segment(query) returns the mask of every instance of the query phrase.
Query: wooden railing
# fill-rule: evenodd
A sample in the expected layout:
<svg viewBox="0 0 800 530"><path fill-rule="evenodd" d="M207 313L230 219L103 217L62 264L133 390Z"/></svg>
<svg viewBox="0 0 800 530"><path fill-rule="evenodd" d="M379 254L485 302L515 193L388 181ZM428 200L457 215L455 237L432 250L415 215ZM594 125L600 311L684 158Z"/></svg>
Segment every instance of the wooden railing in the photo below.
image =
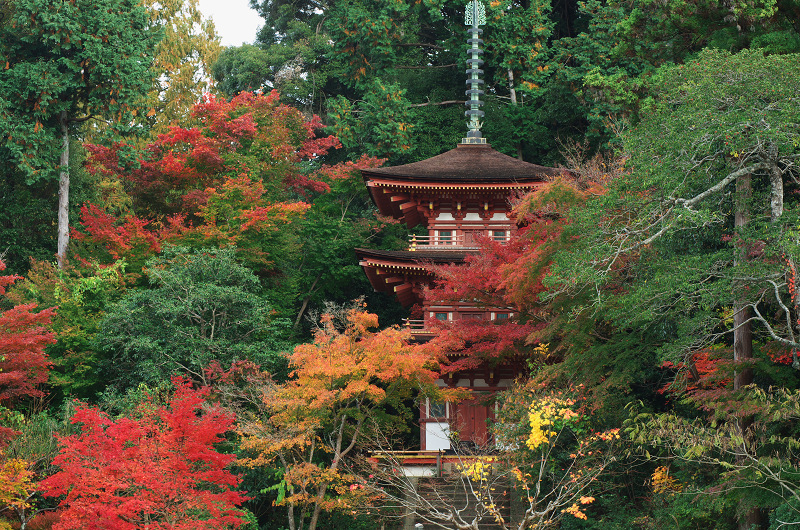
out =
<svg viewBox="0 0 800 530"><path fill-rule="evenodd" d="M472 234L468 239L463 233L458 235L413 235L409 237L409 251L414 251L418 249L431 250L479 249L479 245ZM509 240L508 236L503 236L503 238L492 237L491 239L498 242L505 243Z"/></svg>
<svg viewBox="0 0 800 530"><path fill-rule="evenodd" d="M435 334L435 331L425 326L425 320L408 319L404 319L404 327L411 332L412 336L417 335L430 335Z"/></svg>
<svg viewBox="0 0 800 530"><path fill-rule="evenodd" d="M445 250L450 250L454 248L464 248L465 239L464 235L439 236L435 235L413 235L409 237L409 250L413 251L420 247L424 247L425 250L433 250L438 249ZM473 245L475 249L478 245Z"/></svg>

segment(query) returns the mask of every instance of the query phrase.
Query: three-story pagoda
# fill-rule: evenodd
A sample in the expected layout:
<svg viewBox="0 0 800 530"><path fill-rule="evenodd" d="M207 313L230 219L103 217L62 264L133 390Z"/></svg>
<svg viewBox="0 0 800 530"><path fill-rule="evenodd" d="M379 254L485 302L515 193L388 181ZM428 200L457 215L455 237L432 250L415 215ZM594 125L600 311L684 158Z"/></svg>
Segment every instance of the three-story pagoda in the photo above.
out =
<svg viewBox="0 0 800 530"><path fill-rule="evenodd" d="M363 178L373 200L381 214L395 218L411 228L421 225L427 229L427 235L411 237L408 249L404 251L355 249L360 262L374 290L394 294L404 306L420 305L425 319L452 321L471 319L498 321L515 317L509 309L479 307L469 300L456 303L425 299L424 290L434 279L430 265L462 263L468 254L480 252L479 235L500 242L508 241L518 227L511 215L511 199L536 189L558 174L558 170L521 161L494 150L481 135L481 71L480 27L483 6L474 0L468 7L467 16L470 50L467 73L469 133L454 149L425 160L399 166L362 170ZM450 375L439 384L468 389L475 397L455 405L426 402L421 407L420 445L422 452L451 449L453 431L458 430L458 440L482 447L490 441L486 421L494 417L494 406L485 398L509 386L518 374L512 366L488 367ZM409 321L414 340L426 340L435 332L425 327L425 320Z"/></svg>

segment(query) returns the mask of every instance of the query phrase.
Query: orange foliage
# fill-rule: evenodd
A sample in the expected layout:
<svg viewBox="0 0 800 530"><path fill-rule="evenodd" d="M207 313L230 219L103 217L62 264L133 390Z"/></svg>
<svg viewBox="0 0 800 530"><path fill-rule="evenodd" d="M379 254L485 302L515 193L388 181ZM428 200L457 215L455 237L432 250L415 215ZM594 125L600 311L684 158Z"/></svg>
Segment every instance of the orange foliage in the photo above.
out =
<svg viewBox="0 0 800 530"><path fill-rule="evenodd" d="M282 503L292 505L311 504L316 514L321 510L339 510L351 507L364 493L361 488L351 488L354 478L342 470L343 460L354 448L369 445L383 429L397 429L397 423L386 417L384 407L391 405L397 406L412 395L412 390L424 387L435 393L436 366L431 357L409 342L408 331L391 327L379 332L371 331L379 325L377 317L358 306L347 311L340 322L332 315L324 315L311 343L298 345L291 356L292 379L283 385L275 385L267 381L262 384L262 415L250 421L239 422L243 451L251 456L240 460L241 464L254 467L264 465L277 459L284 468L288 492ZM324 494L331 487L340 494L332 498ZM326 454L327 465L319 463L318 452Z"/></svg>

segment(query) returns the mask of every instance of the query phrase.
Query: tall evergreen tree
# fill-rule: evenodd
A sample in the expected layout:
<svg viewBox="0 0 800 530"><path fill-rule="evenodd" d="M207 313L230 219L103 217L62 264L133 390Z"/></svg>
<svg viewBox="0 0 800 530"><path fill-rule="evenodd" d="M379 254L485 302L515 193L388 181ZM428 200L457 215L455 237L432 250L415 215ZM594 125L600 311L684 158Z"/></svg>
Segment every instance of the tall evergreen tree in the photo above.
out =
<svg viewBox="0 0 800 530"><path fill-rule="evenodd" d="M68 214L70 174L70 136L77 134L80 126L94 119L97 127L104 128L111 124L123 129L139 110L137 106L152 80L150 68L157 35L148 29L147 14L142 6L131 0L16 0L11 6L0 29L0 51L5 63L0 79L0 129L3 135L0 144L0 157L10 171L31 183L41 180L58 179L57 256L60 264L66 259L69 230Z"/></svg>
<svg viewBox="0 0 800 530"><path fill-rule="evenodd" d="M155 133L165 133L170 126L185 125L195 104L202 100L203 94L213 90L210 78L211 67L218 58L222 49L212 21L202 17L197 0L178 0L160 1L148 0L146 4L153 26L163 32L163 37L157 46L153 66L154 84L147 96L148 116Z"/></svg>

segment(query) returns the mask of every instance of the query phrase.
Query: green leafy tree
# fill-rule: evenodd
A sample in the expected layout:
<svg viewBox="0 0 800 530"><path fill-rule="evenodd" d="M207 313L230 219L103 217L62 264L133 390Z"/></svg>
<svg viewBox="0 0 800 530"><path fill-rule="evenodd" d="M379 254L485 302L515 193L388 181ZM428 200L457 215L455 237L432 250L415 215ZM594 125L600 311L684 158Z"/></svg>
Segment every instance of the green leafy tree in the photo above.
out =
<svg viewBox="0 0 800 530"><path fill-rule="evenodd" d="M797 458L800 445L797 429L786 428L800 420L800 395L797 390L775 389L765 390L752 386L744 404L753 414L751 428L743 435L739 426L738 410L718 411L711 423L705 418L693 418L673 413L654 414L637 412L626 424L626 432L650 458L668 464L674 462L693 470L704 467L722 471L717 489L735 499L746 486L758 492L756 497L758 505L775 509L769 529L774 529L794 525L800 518L800 469ZM673 479L672 491L688 493L701 491L696 481Z"/></svg>
<svg viewBox="0 0 800 530"><path fill-rule="evenodd" d="M465 131L463 114L465 45L464 2L453 0L436 0L412 3L363 1L351 2L258 2L258 10L266 20L256 44L264 50L264 56L274 57L271 69L261 74L267 83L278 88L294 104L319 111L327 105L332 129L351 154L367 152L389 157L392 163L416 160L437 154L460 139ZM524 81L523 89L540 90L530 82L540 79L546 70L542 67L548 40L559 16L570 16L571 10L551 10L549 2L490 2L486 33L488 98L498 108L496 124L487 119L487 127L506 135L505 108L510 100L494 98L495 92L504 98ZM525 136L523 119L514 119L515 138L509 141L497 135L501 148L517 153L519 140ZM521 95L513 104L521 108L527 103ZM247 49L247 57L256 56ZM509 67L512 79L509 86Z"/></svg>
<svg viewBox="0 0 800 530"><path fill-rule="evenodd" d="M281 351L289 345L281 340L287 325L274 317L268 303L259 293L259 282L252 272L236 262L234 249L189 251L178 247L171 247L147 262L147 276L153 288L133 290L109 309L98 336L98 342L111 352L103 370L116 385L123 389L141 382L152 386L168 381L173 373L185 374L199 381L206 382L205 371L214 360L226 367L236 360L249 360L273 371L282 370Z"/></svg>
<svg viewBox="0 0 800 530"><path fill-rule="evenodd" d="M41 0L18 0L13 3L0 28L0 54L6 60L0 80L0 126L3 131L0 154L3 160L29 182L40 180L59 179L57 257L62 265L66 257L69 229L68 225L70 136L76 134L80 125L93 119L124 125L130 121L142 96L152 81L150 69L157 34L148 30L147 15L143 7L130 0L92 0L58 1L55 8L52 2Z"/></svg>
<svg viewBox="0 0 800 530"><path fill-rule="evenodd" d="M666 367L683 367L690 382L702 381L710 366L727 366L726 376L693 400L710 412L739 411L738 436L747 437L754 423L748 412L748 384L756 380L760 385L790 385L784 364L800 367L797 358L798 317L795 290L798 208L793 195L800 134L796 126L799 71L795 55L766 55L761 51L746 50L735 54L707 49L686 65L666 65L653 74L652 98L644 103L641 122L624 136L628 173L609 183L605 194L572 213L568 236L574 240L569 250L557 255L548 280L550 299L569 297L572 321L583 319L601 339L583 344L582 356L594 350L623 367L638 366L642 375L667 361ZM758 491L752 488L740 496L740 526L757 522ZM709 361L704 351L716 343L723 359ZM766 358L769 350L778 351L775 362ZM647 379L637 377L640 386Z"/></svg>
<svg viewBox="0 0 800 530"><path fill-rule="evenodd" d="M792 310L785 263L797 254L791 228L795 213L794 202L783 185L793 182L793 161L797 156L798 132L794 124L798 117L796 80L800 77L795 56L768 56L759 51L744 51L736 55L708 50L690 64L663 68L654 82L658 99L649 101L648 116L624 138L631 173L609 185L608 192L576 216L576 229L584 231L573 252L566 254L554 270L550 284L567 291L591 285L591 290L602 295L591 302L597 306L614 293L603 288L615 284L623 271L635 270L635 288L624 299L644 310L635 314L629 305L622 310L633 318L624 318L625 323L658 319L660 312L685 311L690 307L689 318L681 318L673 353L703 342L721 321L718 309L748 291L747 302L771 339L796 348L794 316L786 320L781 306ZM751 224L735 226L733 212L743 200L752 215ZM781 324L767 318L763 303L781 309ZM752 180L752 188L744 197L738 185L744 176ZM749 257L734 264L734 258L744 247ZM745 284L733 280L741 275L749 280Z"/></svg>
<svg viewBox="0 0 800 530"><path fill-rule="evenodd" d="M226 97L231 98L242 91L257 91L268 85L268 76L273 64L271 55L260 47L248 43L238 47L226 47L213 64L211 72L216 82L216 86Z"/></svg>
<svg viewBox="0 0 800 530"><path fill-rule="evenodd" d="M752 48L764 49L768 53L797 53L800 49L800 36L796 24L798 5L796 1L731 2L716 0L687 1L675 0L664 2L622 0L577 2L573 34L564 34L551 45L550 79L547 86L555 93L560 92L566 101L572 101L572 115L593 145L602 145L614 140L616 132L627 119L637 120L640 101L647 97L652 86L648 81L660 65L684 63L706 47L734 51ZM556 102L551 101L544 104L545 112L555 109Z"/></svg>
<svg viewBox="0 0 800 530"><path fill-rule="evenodd" d="M125 263L121 260L108 266L95 265L79 268L72 265L59 269L51 262L33 260L24 279L16 284L9 294L9 298L18 303L36 303L41 307L58 308L52 326L57 342L48 348L48 353L53 364L49 380L51 403L71 398L86 399L92 398L105 387L99 369L103 354L96 341L96 334L108 308L122 297L126 289Z"/></svg>

